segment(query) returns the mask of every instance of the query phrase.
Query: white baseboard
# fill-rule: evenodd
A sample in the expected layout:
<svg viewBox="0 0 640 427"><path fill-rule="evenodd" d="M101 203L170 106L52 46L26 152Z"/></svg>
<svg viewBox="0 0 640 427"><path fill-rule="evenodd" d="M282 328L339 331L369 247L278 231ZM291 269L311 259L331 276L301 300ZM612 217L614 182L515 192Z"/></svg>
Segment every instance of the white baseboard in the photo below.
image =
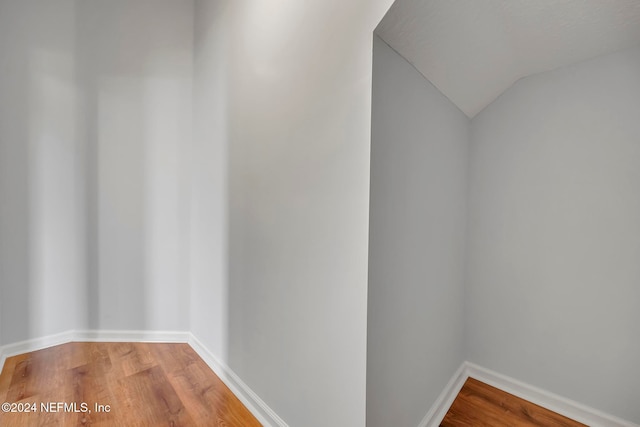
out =
<svg viewBox="0 0 640 427"><path fill-rule="evenodd" d="M594 427L640 427L640 425L622 419L558 395L479 366L469 362L465 362L466 366L467 376L471 377L521 398L582 423Z"/></svg>
<svg viewBox="0 0 640 427"><path fill-rule="evenodd" d="M266 427L289 427L286 423L226 365L214 355L190 332L176 331L128 331L106 330L72 330L61 333L14 343L0 347L0 372L4 366L6 358L20 354L39 350L54 346L71 342L157 342L188 343L194 350L258 420Z"/></svg>
<svg viewBox="0 0 640 427"><path fill-rule="evenodd" d="M467 378L471 377L540 406L592 427L640 427L639 425L605 413L595 409L499 373L498 373L469 362L463 362L418 427L438 427Z"/></svg>
<svg viewBox="0 0 640 427"><path fill-rule="evenodd" d="M190 333L185 331L134 331L102 330L82 330L78 331L74 331L74 337L73 341L102 342L145 342L186 343L189 341Z"/></svg>
<svg viewBox="0 0 640 427"><path fill-rule="evenodd" d="M454 374L441 393L429 411L420 423L418 427L437 427L443 419L468 377L466 374L466 365L464 361Z"/></svg>
<svg viewBox="0 0 640 427"><path fill-rule="evenodd" d="M195 335L191 334L188 342L191 346L215 373L262 424L266 427L288 427L285 421L280 418L260 397L233 372L234 371L209 351Z"/></svg>
<svg viewBox="0 0 640 427"><path fill-rule="evenodd" d="M224 363L214 355L191 332L175 331L106 331L85 330L81 331L69 331L19 342L0 347L0 372L7 358L19 354L38 350L74 341L109 342L171 342L188 343L261 423L267 427L289 427L286 423ZM582 423L595 427L640 427L638 424L613 416L579 403L490 370L469 362L463 362L454 374L432 407L417 427L433 427L439 425L467 378L471 377Z"/></svg>
<svg viewBox="0 0 640 427"><path fill-rule="evenodd" d="M0 347L0 371L3 369L6 358L20 354L39 350L73 341L73 331L67 331L60 333L46 336L22 341L10 344Z"/></svg>

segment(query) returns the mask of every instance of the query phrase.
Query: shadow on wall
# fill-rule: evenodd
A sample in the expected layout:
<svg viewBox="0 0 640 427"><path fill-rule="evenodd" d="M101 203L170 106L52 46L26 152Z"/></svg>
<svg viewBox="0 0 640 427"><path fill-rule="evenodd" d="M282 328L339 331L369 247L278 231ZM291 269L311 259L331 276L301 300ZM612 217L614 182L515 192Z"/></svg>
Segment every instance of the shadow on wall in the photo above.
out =
<svg viewBox="0 0 640 427"><path fill-rule="evenodd" d="M227 65L228 61L229 25L231 18L231 2L196 1L194 52L194 135L189 157L189 178L191 200L189 222L189 263L190 299L189 310L190 330L208 349L225 363L229 363L228 356L229 327L228 256L228 193L227 182L228 164L229 90Z"/></svg>

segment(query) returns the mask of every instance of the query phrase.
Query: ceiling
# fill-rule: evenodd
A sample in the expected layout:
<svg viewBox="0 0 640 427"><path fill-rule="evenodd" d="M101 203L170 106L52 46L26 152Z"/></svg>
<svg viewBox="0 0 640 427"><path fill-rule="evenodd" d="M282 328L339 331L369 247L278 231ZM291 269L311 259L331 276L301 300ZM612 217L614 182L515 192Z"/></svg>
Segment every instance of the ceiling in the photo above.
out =
<svg viewBox="0 0 640 427"><path fill-rule="evenodd" d="M406 59L469 117L474 116L520 78L640 44L640 0L396 0L375 32Z"/></svg>

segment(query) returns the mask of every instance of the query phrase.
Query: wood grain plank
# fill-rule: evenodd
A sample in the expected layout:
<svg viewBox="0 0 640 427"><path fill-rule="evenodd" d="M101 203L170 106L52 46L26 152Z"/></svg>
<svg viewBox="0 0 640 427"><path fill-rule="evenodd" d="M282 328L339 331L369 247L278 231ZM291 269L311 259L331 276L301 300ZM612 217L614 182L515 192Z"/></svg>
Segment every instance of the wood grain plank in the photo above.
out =
<svg viewBox="0 0 640 427"><path fill-rule="evenodd" d="M246 408L236 399L232 398L233 394L219 378L213 378L207 375L209 368L203 361L198 361L172 373L169 377L170 381L182 396L189 396L183 402L198 423L203 423L207 421L215 421L221 426L234 425L252 427L261 425Z"/></svg>
<svg viewBox="0 0 640 427"><path fill-rule="evenodd" d="M446 427L476 426L481 427L528 427L537 426L560 427L585 427L585 425L553 412L472 378L468 378L453 403L440 425Z"/></svg>
<svg viewBox="0 0 640 427"><path fill-rule="evenodd" d="M137 415L133 425L138 426L156 425L160 426L195 425L174 389L166 379L165 374L159 366L155 366L124 378L119 381L119 388L122 392L121 400L124 405L119 409L128 413ZM148 396L154 396L150 400Z"/></svg>
<svg viewBox="0 0 640 427"><path fill-rule="evenodd" d="M193 426L257 427L261 425L188 344L124 343L70 343L8 358L0 375L0 395L4 401L20 403L35 402L38 406L38 413L0 413L0 425L9 427L40 426ZM56 402L75 404L75 410L55 411ZM54 412L41 411L40 403L54 404ZM110 406L110 411L95 412L96 403ZM89 411L82 411L82 402L88 405Z"/></svg>

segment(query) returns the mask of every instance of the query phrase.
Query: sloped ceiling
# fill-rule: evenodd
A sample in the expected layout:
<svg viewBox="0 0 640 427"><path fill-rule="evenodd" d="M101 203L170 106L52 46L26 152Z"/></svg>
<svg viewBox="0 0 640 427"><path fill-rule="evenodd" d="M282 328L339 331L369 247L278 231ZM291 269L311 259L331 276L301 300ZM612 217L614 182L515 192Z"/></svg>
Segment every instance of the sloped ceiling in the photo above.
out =
<svg viewBox="0 0 640 427"><path fill-rule="evenodd" d="M375 32L413 65L468 116L473 117L519 79L523 77L640 44L640 0L396 0Z"/></svg>

